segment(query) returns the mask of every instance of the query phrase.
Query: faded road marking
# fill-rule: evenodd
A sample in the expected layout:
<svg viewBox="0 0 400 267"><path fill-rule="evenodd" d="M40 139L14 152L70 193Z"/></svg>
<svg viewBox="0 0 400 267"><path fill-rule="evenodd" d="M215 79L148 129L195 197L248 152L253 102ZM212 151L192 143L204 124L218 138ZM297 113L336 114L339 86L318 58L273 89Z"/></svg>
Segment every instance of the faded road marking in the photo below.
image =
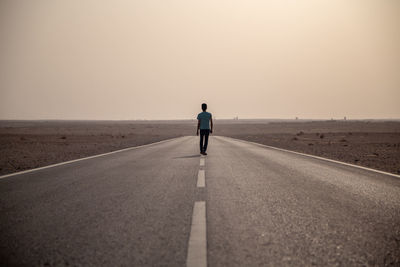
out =
<svg viewBox="0 0 400 267"><path fill-rule="evenodd" d="M203 170L199 170L198 175L197 183L197 187L205 187L205 171Z"/></svg>

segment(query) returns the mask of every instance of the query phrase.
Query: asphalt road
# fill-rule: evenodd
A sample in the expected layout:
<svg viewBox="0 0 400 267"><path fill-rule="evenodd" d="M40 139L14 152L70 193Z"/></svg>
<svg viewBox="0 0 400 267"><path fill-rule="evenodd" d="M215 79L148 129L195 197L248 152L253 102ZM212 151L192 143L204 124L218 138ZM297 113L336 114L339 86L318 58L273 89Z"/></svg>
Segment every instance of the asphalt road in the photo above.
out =
<svg viewBox="0 0 400 267"><path fill-rule="evenodd" d="M400 179L392 176L264 147L223 137L211 137L207 156L202 160L198 154L198 137L184 137L161 143L0 179L0 266L67 266L186 266L190 245L202 239L192 237L202 229L193 231L194 220L201 217L203 213L193 214L195 203L205 203L206 245L206 263L212 266L400 266ZM197 179L205 179L204 183Z"/></svg>

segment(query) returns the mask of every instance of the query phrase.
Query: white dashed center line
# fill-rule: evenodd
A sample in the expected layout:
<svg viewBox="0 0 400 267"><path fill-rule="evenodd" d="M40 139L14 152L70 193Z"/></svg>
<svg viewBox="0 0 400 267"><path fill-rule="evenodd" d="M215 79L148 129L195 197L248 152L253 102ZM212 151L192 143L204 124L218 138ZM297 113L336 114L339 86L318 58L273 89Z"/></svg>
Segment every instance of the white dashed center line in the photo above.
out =
<svg viewBox="0 0 400 267"><path fill-rule="evenodd" d="M206 205L205 201L199 201L194 204L193 212L191 229L189 241L188 250L187 262L186 263L187 267L207 267L207 252L206 229Z"/></svg>
<svg viewBox="0 0 400 267"><path fill-rule="evenodd" d="M188 247L188 251L186 265L188 267L207 267L207 251L206 228L206 201L196 201L194 205L192 219L191 229ZM199 188L205 188L205 172L204 168L205 164L205 158L201 156L200 161L200 167L203 167L198 171L197 186Z"/></svg>
<svg viewBox="0 0 400 267"><path fill-rule="evenodd" d="M205 171L203 170L199 170L198 175L197 183L197 187L205 187Z"/></svg>

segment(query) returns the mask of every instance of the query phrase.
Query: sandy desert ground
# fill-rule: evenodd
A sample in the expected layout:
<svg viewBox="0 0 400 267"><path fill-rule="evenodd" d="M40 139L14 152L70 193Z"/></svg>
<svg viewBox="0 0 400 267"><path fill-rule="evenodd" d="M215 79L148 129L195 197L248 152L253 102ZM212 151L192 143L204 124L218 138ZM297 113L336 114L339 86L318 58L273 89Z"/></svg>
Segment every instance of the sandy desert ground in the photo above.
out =
<svg viewBox="0 0 400 267"><path fill-rule="evenodd" d="M393 173L400 174L400 121L330 121L288 122L254 123L248 124L223 124L218 127L217 134L255 142L286 149L324 157Z"/></svg>
<svg viewBox="0 0 400 267"><path fill-rule="evenodd" d="M175 137L195 134L196 128L196 121L185 121L0 121L0 174L6 174L56 163L111 151L133 146L137 146ZM217 120L215 124L214 134L232 137L325 157L394 173L400 174L400 121L291 121L257 120Z"/></svg>
<svg viewBox="0 0 400 267"><path fill-rule="evenodd" d="M5 174L52 164L129 147L151 143L175 137L195 134L195 131L190 123L184 122L153 122L98 121L1 121L0 126L0 174Z"/></svg>

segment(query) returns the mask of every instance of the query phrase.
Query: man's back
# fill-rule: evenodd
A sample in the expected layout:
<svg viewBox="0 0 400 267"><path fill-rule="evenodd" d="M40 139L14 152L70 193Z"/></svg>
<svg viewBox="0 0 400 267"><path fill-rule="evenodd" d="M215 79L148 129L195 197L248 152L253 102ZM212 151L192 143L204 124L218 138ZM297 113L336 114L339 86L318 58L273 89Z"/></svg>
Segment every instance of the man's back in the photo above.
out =
<svg viewBox="0 0 400 267"><path fill-rule="evenodd" d="M212 116L212 114L208 112L204 111L200 113L199 113L197 117L198 120L200 120L200 129L210 129L210 120Z"/></svg>

